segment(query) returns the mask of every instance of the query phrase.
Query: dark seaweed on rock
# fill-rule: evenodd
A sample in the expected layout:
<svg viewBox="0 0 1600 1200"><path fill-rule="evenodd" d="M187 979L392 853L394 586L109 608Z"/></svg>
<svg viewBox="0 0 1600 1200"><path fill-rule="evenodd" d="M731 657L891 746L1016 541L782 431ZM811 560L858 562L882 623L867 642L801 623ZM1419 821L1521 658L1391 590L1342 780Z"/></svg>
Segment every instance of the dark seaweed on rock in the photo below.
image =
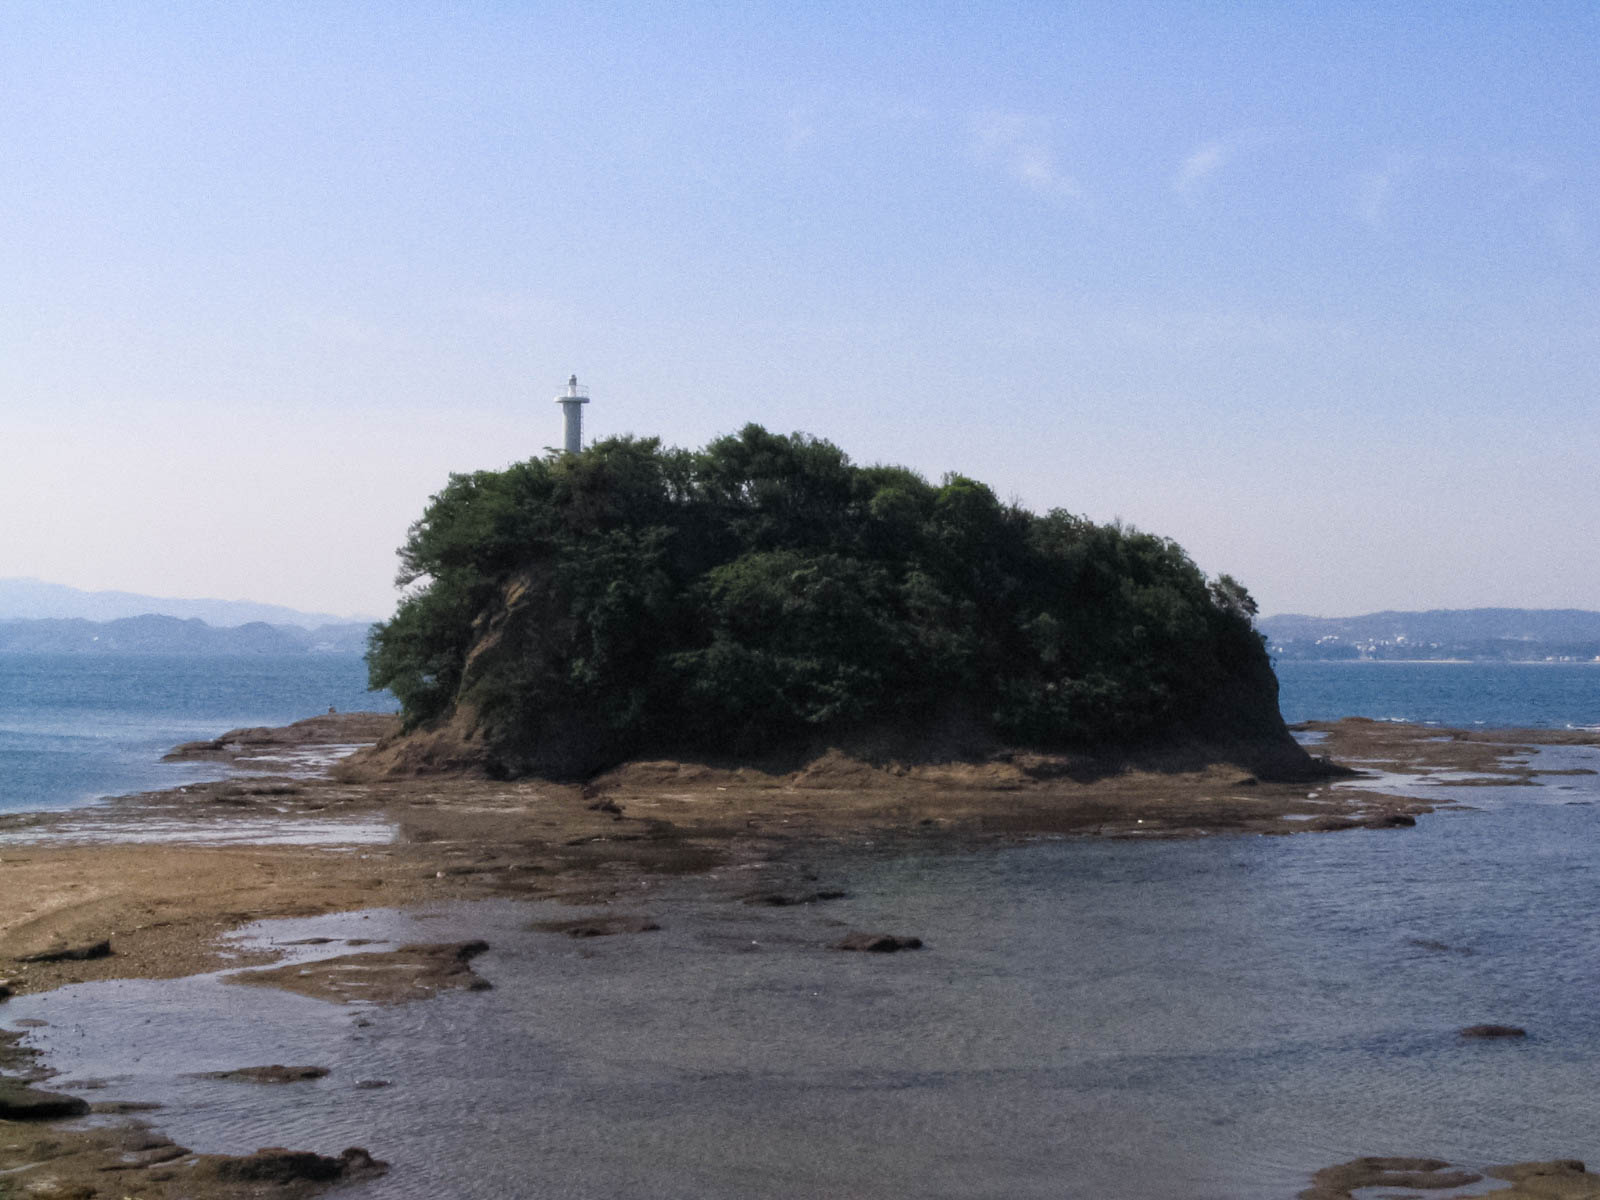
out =
<svg viewBox="0 0 1600 1200"><path fill-rule="evenodd" d="M609 438L576 455L552 455L496 471L453 476L413 526L400 553L405 594L393 619L373 629L368 654L370 682L399 696L407 728L451 729L451 743L496 775L579 776L644 753L753 756L779 753L864 731L946 730L965 745L1006 743L1056 751L1187 739L1286 742L1275 685L1248 593L1227 575L1210 582L1172 540L1054 510L1041 516L1000 500L985 484L954 474L935 485L905 467L854 465L835 445L800 434L780 436L752 424L697 451L665 448L657 439Z"/></svg>

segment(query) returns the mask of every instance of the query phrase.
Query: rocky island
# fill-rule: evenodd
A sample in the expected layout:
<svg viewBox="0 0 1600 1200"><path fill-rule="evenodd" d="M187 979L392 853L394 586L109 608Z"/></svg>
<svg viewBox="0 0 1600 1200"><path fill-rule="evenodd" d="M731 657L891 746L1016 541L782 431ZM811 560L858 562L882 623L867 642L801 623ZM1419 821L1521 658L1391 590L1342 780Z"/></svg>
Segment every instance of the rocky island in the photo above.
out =
<svg viewBox="0 0 1600 1200"><path fill-rule="evenodd" d="M631 759L700 757L726 763L803 758L834 747L873 762L977 760L1001 748L1098 753L1181 749L1191 758L1245 762L1266 776L1315 771L1279 719L1276 684L1246 589L1226 575L1209 582L1174 541L1114 525L1099 525L1058 509L1040 517L957 474L935 486L905 467L855 465L832 443L748 426L697 451L664 448L656 439L612 438L583 451L452 478L414 525L400 553L405 594L393 619L374 628L369 656L372 683L400 697L407 737L390 755L395 768L474 765L495 776L582 779Z"/></svg>

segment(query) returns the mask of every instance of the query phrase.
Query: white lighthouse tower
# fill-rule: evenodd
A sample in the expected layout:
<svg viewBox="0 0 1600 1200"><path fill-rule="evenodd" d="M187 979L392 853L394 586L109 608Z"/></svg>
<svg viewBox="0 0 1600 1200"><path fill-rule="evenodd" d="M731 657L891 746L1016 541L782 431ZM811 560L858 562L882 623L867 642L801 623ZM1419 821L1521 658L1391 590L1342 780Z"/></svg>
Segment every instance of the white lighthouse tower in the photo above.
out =
<svg viewBox="0 0 1600 1200"><path fill-rule="evenodd" d="M575 454L580 452L582 447L582 405L589 403L589 398L585 389L578 382L577 377L574 373L569 379L564 393L557 396L554 401L563 406L565 425L564 448L567 453Z"/></svg>

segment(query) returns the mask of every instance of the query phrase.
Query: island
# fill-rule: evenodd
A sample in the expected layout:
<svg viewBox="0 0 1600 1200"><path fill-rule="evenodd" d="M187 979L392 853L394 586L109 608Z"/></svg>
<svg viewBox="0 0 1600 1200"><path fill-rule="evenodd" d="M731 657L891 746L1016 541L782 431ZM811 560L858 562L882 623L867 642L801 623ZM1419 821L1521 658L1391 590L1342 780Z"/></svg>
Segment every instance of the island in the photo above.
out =
<svg viewBox="0 0 1600 1200"><path fill-rule="evenodd" d="M325 713L279 729L234 729L172 750L177 760L215 764L219 778L63 813L1 816L7 903L0 910L4 996L23 997L76 983L228 971L227 981L339 1004L399 1005L494 987L475 959L494 948L482 935L373 946L362 936L295 951L223 940L249 922L475 900L535 900L592 910L527 926L538 937L583 939L661 936L651 901L685 881L740 912L824 912L849 900L842 880L817 875L818 857L948 854L1060 836L1133 839L1407 830L1433 801L1367 789L1338 759L1397 774L1448 773L1490 786L1530 780L1516 745L1594 742L1590 730L1511 736L1350 720L1289 731L1249 592L1227 575L1210 581L1172 540L1056 511L1037 516L962 475L933 484L903 467L858 467L829 442L749 426L698 451L669 450L653 439L618 438L495 471L456 476L431 500L402 547L401 605L369 635L370 681L400 697L401 714ZM191 1153L142 1121L137 1102L93 1102L42 1087L50 1071L12 1036L0 1053L0 1117L12 1123L0 1168L39 1194L144 1196L303 1197L383 1172L386 1147L267 1148L242 1156ZM1481 1175L1433 1158L1381 1158L1327 1166L1304 1195L1329 1200L1368 1187L1457 1186ZM885 925L834 929L812 948L834 961L937 955L936 931ZM1514 1197L1600 1195L1580 1163L1566 1161L1494 1167ZM340 1075L340 1063L238 1062L208 1076L232 1086L306 1088ZM180 828L184 834L136 844L130 831ZM85 1128L59 1123L94 1107L102 1120Z"/></svg>

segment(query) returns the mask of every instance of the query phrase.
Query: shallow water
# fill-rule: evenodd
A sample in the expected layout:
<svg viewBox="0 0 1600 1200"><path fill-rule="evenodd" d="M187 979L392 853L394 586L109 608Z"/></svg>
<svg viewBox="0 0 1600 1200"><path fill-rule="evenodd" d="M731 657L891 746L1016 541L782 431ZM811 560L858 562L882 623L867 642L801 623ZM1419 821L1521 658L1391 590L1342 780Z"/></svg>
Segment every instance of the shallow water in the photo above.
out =
<svg viewBox="0 0 1600 1200"><path fill-rule="evenodd" d="M0 829L0 846L112 844L269 845L337 846L386 844L395 841L398 829L386 819L325 819L279 816L244 819L232 816L208 819L167 818L91 810L87 815L63 817L35 825L25 818Z"/></svg>
<svg viewBox="0 0 1600 1200"><path fill-rule="evenodd" d="M1316 1168L1366 1153L1433 1154L1469 1163L1600 1154L1593 1093L1600 1056L1600 883L1591 852L1600 831L1597 776L1550 776L1542 787L1435 789L1476 806L1424 816L1415 829L1157 842L1078 840L975 853L817 859L818 885L847 887L847 900L775 910L735 904L742 877L675 881L614 909L653 915L662 931L580 941L526 929L529 920L578 914L548 903L456 905L419 915L367 913L261 925L255 938L349 937L435 941L484 936L493 948L474 964L496 987L394 1009L347 1007L202 979L82 985L9 1002L4 1017L49 1019L29 1040L46 1047L66 1086L103 1079L90 1098L163 1100L160 1128L195 1149L237 1152L280 1143L331 1151L363 1144L395 1167L366 1197L1013 1197L1291 1197ZM334 1066L327 1080L275 1087L189 1079L184 1073L274 1062ZM928 949L893 955L851 955L826 948L847 927L922 935ZM1526 1026L1526 1042L1465 1042L1456 1031L1483 1021ZM1559 766L1600 767L1600 751L1561 749ZM298 955L348 953L337 945L295 948Z"/></svg>

